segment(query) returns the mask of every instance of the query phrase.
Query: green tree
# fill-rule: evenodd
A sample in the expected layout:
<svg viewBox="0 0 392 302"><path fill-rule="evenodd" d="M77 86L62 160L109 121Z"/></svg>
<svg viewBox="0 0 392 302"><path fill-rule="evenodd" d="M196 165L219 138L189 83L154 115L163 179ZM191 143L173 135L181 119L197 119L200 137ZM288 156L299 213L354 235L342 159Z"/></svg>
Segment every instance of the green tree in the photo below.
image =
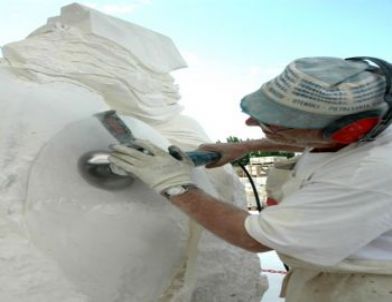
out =
<svg viewBox="0 0 392 302"><path fill-rule="evenodd" d="M245 166L249 164L250 158L250 153L247 154L241 158L230 163L234 166L238 166L240 165ZM239 143L243 141L237 137L233 136L230 136L225 140L229 143Z"/></svg>

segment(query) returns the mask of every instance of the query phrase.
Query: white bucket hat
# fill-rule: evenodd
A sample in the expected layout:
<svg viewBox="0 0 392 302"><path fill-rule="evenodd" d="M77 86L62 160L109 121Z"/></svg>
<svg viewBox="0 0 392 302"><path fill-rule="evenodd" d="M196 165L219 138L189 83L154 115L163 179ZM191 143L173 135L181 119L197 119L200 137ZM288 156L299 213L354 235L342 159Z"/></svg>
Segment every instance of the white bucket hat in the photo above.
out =
<svg viewBox="0 0 392 302"><path fill-rule="evenodd" d="M298 59L289 64L280 75L262 85L260 89L244 97L241 102L242 110L260 122L292 128L309 129L321 129L343 116L365 111L377 109L384 113L388 107L384 100L386 86L384 77L380 74L375 72L375 68L366 62L350 61L338 58L328 57L311 57Z"/></svg>

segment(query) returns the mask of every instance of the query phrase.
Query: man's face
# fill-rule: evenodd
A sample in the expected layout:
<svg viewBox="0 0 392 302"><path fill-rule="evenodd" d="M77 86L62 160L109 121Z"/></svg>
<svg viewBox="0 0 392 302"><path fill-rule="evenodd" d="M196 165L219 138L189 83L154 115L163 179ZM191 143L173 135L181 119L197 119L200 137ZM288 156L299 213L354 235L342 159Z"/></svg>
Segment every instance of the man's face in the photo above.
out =
<svg viewBox="0 0 392 302"><path fill-rule="evenodd" d="M286 144L297 146L306 147L318 147L322 145L330 144L331 142L325 139L322 134L322 130L318 129L301 129L289 128L281 126L269 124L262 123L251 117L246 120L246 124L249 126L259 126L262 130L265 135L268 139L277 143Z"/></svg>

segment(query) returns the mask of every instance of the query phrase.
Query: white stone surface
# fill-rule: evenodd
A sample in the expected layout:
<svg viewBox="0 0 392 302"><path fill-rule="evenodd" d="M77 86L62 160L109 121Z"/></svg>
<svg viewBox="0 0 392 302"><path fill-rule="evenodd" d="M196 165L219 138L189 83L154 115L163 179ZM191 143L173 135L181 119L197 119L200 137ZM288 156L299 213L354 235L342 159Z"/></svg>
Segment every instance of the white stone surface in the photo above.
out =
<svg viewBox="0 0 392 302"><path fill-rule="evenodd" d="M178 104L178 89L168 71L183 65L183 60L169 38L75 4L62 9L62 16L50 18L48 24L33 32L27 39L6 45L0 67L0 167L0 264L2 268L0 294L0 301L15 302L86 302L213 301L259 301L265 286L259 277L260 269L257 256L230 246L202 230L176 209L137 180L126 190L114 192L100 190L86 183L78 174L75 162L82 151L101 146L105 148L112 140L98 131L98 126L91 132L85 131L83 121L88 121L93 113L114 108L125 117L136 136L151 140L164 147L173 142L186 150L195 149L200 143L210 141L201 126L191 118L181 115L182 106ZM230 167L207 171L197 168L194 176L195 182L212 194L245 208L245 196L242 186ZM166 50L161 53L154 50L159 44Z"/></svg>

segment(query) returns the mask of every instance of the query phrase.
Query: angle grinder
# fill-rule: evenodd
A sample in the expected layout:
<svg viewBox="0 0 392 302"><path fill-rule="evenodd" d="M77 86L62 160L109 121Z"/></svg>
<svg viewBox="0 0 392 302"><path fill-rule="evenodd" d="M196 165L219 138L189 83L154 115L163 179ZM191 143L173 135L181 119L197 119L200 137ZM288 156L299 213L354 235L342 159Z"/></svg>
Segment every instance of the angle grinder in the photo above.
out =
<svg viewBox="0 0 392 302"><path fill-rule="evenodd" d="M124 171L117 171L114 174L108 158L110 154L107 150L98 150L88 152L81 156L78 162L78 168L83 178L91 184L97 187L108 190L119 190L128 187L133 183L134 177ZM129 128L117 114L115 110L109 110L94 115L104 127L119 143L128 145L133 148L136 148L132 144L136 139ZM185 152L182 154L175 148L169 148L168 153L178 160L182 160L184 155L184 154L193 162L194 166L202 166L217 161L221 158L221 154L216 152L202 151L195 151ZM148 153L148 151L139 147L138 151Z"/></svg>

